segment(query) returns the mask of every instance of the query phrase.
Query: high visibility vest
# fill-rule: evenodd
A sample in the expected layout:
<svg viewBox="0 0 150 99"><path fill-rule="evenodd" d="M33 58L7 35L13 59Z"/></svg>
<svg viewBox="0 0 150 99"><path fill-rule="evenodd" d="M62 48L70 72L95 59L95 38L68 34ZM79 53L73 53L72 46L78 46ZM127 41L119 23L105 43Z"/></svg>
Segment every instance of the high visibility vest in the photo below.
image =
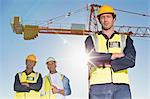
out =
<svg viewBox="0 0 150 99"><path fill-rule="evenodd" d="M40 99L40 92L34 91L35 90L31 90L28 92L16 92L14 99ZM19 78L20 82L34 83L36 83L38 79L39 75L39 73L38 72L32 73L28 75L27 76L25 72L19 72L18 75L19 73Z"/></svg>
<svg viewBox="0 0 150 99"><path fill-rule="evenodd" d="M128 73L127 69L118 71L116 72L113 71L111 67L100 68L96 67L90 74L90 80L89 78L90 85L98 84L113 83L122 83L129 84ZM122 53L126 45L126 42L127 36L122 34L114 34L114 36L110 39L107 40L102 34L98 35L96 32L96 34L91 36L92 38L92 39L94 46L96 52L105 53Z"/></svg>
<svg viewBox="0 0 150 99"><path fill-rule="evenodd" d="M56 99L55 93L54 95L52 92L52 90L51 79L49 75L46 75L43 80L43 84L41 92L41 99ZM61 78L63 81L64 76L65 75L61 74Z"/></svg>

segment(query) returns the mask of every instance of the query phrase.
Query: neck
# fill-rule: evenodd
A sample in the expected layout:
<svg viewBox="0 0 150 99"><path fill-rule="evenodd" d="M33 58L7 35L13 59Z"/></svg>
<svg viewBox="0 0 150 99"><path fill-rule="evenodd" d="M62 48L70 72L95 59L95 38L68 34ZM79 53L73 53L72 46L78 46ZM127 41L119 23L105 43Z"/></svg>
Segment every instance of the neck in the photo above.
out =
<svg viewBox="0 0 150 99"><path fill-rule="evenodd" d="M50 75L51 74L57 73L56 69L55 71L50 71Z"/></svg>
<svg viewBox="0 0 150 99"><path fill-rule="evenodd" d="M114 32L114 28L113 27L107 30L104 30L103 28L102 32L107 35L107 36L109 39Z"/></svg>
<svg viewBox="0 0 150 99"><path fill-rule="evenodd" d="M27 68L26 71L27 74L29 74L34 70L31 68Z"/></svg>

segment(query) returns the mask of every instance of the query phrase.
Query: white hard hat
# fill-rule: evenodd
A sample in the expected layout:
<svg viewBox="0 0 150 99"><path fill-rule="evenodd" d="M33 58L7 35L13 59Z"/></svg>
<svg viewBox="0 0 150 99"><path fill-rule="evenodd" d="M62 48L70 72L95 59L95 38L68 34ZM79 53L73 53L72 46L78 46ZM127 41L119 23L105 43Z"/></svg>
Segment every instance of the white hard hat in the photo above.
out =
<svg viewBox="0 0 150 99"><path fill-rule="evenodd" d="M46 63L50 61L56 62L55 58L51 57L49 57L46 61Z"/></svg>

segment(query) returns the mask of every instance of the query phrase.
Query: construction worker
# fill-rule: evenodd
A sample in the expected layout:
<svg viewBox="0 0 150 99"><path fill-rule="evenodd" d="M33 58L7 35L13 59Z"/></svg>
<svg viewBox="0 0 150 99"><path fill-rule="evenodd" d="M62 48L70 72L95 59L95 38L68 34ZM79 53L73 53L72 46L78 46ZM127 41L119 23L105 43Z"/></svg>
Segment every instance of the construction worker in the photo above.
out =
<svg viewBox="0 0 150 99"><path fill-rule="evenodd" d="M135 66L135 61L136 53L135 49L133 45L133 41L129 36L122 34L119 33L114 30L114 24L116 20L116 14L114 10L111 6L106 5L102 5L98 11L98 13L97 17L101 26L102 30L101 31L87 37L85 41L86 52L88 53L89 57L89 65L90 69L89 80L90 85L89 92L89 98L92 99L131 99L131 94L129 84L128 73L127 69Z"/></svg>
<svg viewBox="0 0 150 99"><path fill-rule="evenodd" d="M16 91L15 98L13 99L40 99L40 94L39 90L41 89L42 85L42 77L40 73L33 71L34 66L35 67L37 60L35 55L33 54L29 55L28 55L26 59L26 69L23 71L16 74L15 78L14 87L14 91Z"/></svg>
<svg viewBox="0 0 150 99"><path fill-rule="evenodd" d="M43 86L41 92L41 99L64 99L66 95L70 95L71 93L70 85L69 83L69 79L64 75L57 72L56 67L57 67L56 65L56 61L53 57L49 57L46 61L46 64L49 71L49 75L48 73L43 79Z"/></svg>

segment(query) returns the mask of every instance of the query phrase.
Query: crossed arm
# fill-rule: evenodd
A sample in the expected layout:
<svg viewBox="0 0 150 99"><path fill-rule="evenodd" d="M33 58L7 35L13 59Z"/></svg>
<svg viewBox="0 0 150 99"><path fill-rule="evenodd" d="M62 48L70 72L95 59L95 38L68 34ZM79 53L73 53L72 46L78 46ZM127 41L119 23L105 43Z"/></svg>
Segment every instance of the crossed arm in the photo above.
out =
<svg viewBox="0 0 150 99"><path fill-rule="evenodd" d="M37 81L37 83L33 83L21 82L23 83L20 82L18 72L15 77L14 87L14 91L19 92L29 92L31 90L39 91L40 90L42 86L42 82L43 82L41 74L40 73Z"/></svg>
<svg viewBox="0 0 150 99"><path fill-rule="evenodd" d="M136 53L135 49L133 45L133 40L129 37L127 37L126 46L123 52L124 53L101 53L94 51L94 47L91 36L90 36L86 39L85 44L86 52L88 53L91 58L90 57L90 61L96 66L98 66L98 65L107 63L107 64L109 63L113 70L116 71L117 71L129 68L130 67L134 67L135 65L135 61Z"/></svg>

